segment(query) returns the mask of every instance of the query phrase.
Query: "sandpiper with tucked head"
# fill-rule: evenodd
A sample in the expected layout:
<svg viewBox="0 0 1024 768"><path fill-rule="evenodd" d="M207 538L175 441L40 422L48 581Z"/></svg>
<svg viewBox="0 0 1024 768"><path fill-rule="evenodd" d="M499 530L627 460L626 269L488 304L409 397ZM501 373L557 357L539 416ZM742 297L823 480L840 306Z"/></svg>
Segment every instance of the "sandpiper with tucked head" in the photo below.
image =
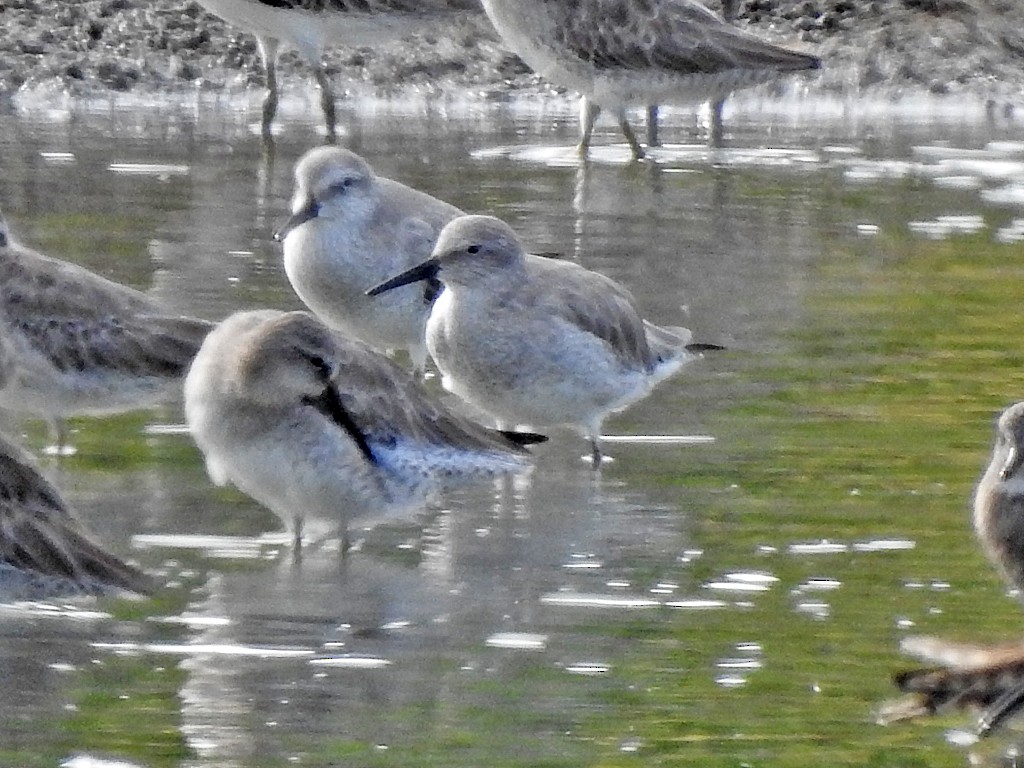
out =
<svg viewBox="0 0 1024 768"><path fill-rule="evenodd" d="M896 675L896 684L902 691L913 694L909 699L892 705L881 717L885 722L937 711L954 706L976 706L985 708L978 725L979 735L986 735L1024 705L1024 641L993 647L964 646L934 638L909 638L903 642L903 651L941 665L937 668L912 670ZM1024 594L1024 401L1007 408L997 420L995 444L989 464L976 489L973 508L973 527L984 551L1012 588Z"/></svg>
<svg viewBox="0 0 1024 768"><path fill-rule="evenodd" d="M420 30L427 24L476 7L474 0L199 0L200 4L229 23L255 34L265 71L267 90L262 109L262 133L269 137L279 101L279 87L277 77L277 58L282 41L294 48L313 70L318 85L328 136L334 137L336 132L335 97L327 74L322 65L323 54L329 45L375 45L381 42L401 38Z"/></svg>
<svg viewBox="0 0 1024 768"><path fill-rule="evenodd" d="M176 393L186 369L212 325L204 320L170 315L146 294L104 278L77 265L49 257L13 242L4 221L0 216L0 408L45 418L54 426L58 448L65 447L64 417L117 412L153 405Z"/></svg>
<svg viewBox="0 0 1024 768"><path fill-rule="evenodd" d="M353 336L379 350L407 349L417 370L423 370L426 361L425 326L433 300L441 287L436 281L398 291L382 300L370 300L364 292L379 282L426 259L443 225L463 212L427 194L375 174L363 158L350 151L335 147L321 147L308 151L296 164L292 215L275 236L283 242L285 271L297 295L326 325Z"/></svg>
<svg viewBox="0 0 1024 768"><path fill-rule="evenodd" d="M305 520L329 530L344 529L355 518L409 513L423 505L434 491L476 477L527 469L530 457L523 445L545 439L538 435L499 433L454 413L393 363L362 344L333 331L309 313L266 310L235 313L220 324L207 339L194 362L185 383L185 411L191 434L204 454L209 475L217 485L231 483L267 507L292 526L298 548Z"/></svg>
<svg viewBox="0 0 1024 768"><path fill-rule="evenodd" d="M147 595L152 589L152 583L147 576L108 551L89 536L64 501L57 489L42 476L25 453L6 436L0 434L0 600L31 600L80 595L97 595L124 591Z"/></svg>
<svg viewBox="0 0 1024 768"><path fill-rule="evenodd" d="M590 440L594 465L600 465L599 429L605 418L644 397L658 383L711 345L690 344L690 332L683 328L661 328L643 320L629 291L609 278L573 263L527 254L512 229L500 219L487 216L464 216L450 222L441 232L430 259L370 290L374 296L419 280L438 278L444 285L427 323L427 346L449 390L506 425L527 424L534 428L566 424L579 430Z"/></svg>
<svg viewBox="0 0 1024 768"><path fill-rule="evenodd" d="M817 68L821 63L817 57L776 47L723 21L696 0L482 0L485 10L504 42L541 76L582 94L580 154L588 153L595 121L602 107L612 109L636 160L645 154L626 117L627 106L698 103L723 97L739 88L768 81L782 73ZM649 109L649 118L657 120L657 109ZM649 125L649 135L656 135Z"/></svg>

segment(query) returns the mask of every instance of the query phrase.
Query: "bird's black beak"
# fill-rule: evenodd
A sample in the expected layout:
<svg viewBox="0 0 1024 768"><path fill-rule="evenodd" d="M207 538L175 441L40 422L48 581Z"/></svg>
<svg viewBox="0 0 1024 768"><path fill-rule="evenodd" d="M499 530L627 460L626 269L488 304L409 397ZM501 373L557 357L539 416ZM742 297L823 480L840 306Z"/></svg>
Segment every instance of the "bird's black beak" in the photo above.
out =
<svg viewBox="0 0 1024 768"><path fill-rule="evenodd" d="M284 240L290 232L310 220L317 217L319 212L319 204L314 198L310 198L308 202L304 207L292 214L289 218L274 234L274 240L280 242Z"/></svg>
<svg viewBox="0 0 1024 768"><path fill-rule="evenodd" d="M375 296L398 287L424 280L428 280L436 277L440 269L438 262L433 258L428 260L366 291L366 296Z"/></svg>
<svg viewBox="0 0 1024 768"><path fill-rule="evenodd" d="M999 476L1002 481L1009 480L1024 462L1024 452L1020 451L1016 445L1010 448L1005 461L1000 470Z"/></svg>

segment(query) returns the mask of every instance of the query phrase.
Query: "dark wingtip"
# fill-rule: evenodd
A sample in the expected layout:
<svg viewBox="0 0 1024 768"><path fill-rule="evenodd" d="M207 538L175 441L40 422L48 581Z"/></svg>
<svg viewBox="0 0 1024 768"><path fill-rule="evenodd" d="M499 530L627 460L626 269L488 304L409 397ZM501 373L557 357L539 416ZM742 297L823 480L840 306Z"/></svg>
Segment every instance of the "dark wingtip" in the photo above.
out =
<svg viewBox="0 0 1024 768"><path fill-rule="evenodd" d="M519 446L524 446L542 443L548 441L549 438L545 435L535 433L518 431L504 430L498 430L502 435L512 443Z"/></svg>

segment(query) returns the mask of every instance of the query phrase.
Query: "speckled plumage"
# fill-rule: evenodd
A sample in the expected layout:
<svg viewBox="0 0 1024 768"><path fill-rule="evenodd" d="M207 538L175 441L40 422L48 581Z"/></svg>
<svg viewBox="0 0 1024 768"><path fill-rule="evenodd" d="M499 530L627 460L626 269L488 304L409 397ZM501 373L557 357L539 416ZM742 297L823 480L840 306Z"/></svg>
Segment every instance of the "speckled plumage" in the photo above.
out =
<svg viewBox="0 0 1024 768"><path fill-rule="evenodd" d="M421 506L435 490L473 477L520 470L529 466L529 455L516 440L453 413L393 363L360 343L333 332L309 313L265 310L235 313L211 333L192 366L185 385L185 409L190 431L206 458L208 472L217 485L230 482L295 526L297 541L305 519L335 530L360 517L402 514Z"/></svg>
<svg viewBox="0 0 1024 768"><path fill-rule="evenodd" d="M425 324L439 285L409 287L377 300L368 298L364 291L388 277L427 258L443 225L463 213L456 207L387 178L376 176L366 161L351 151L334 147L321 147L308 151L296 165L292 219L281 229L285 270L293 288L306 305L329 326L353 336L379 350L407 349L417 370L423 370L426 361Z"/></svg>
<svg viewBox="0 0 1024 768"><path fill-rule="evenodd" d="M906 638L903 651L942 666L897 673L895 684L911 696L884 710L882 719L889 722L960 706L985 708L977 726L979 735L986 735L1019 710L1024 703L1024 642L995 646L969 646L929 637ZM995 441L990 461L976 489L973 510L973 527L983 550L1011 587L1024 593L1024 401L1006 408L997 420Z"/></svg>
<svg viewBox="0 0 1024 768"><path fill-rule="evenodd" d="M696 0L482 0L486 12L503 39L536 72L558 84L580 92L584 98L581 113L581 151L585 151L600 107L616 110L622 128L636 156L644 155L625 117L625 107L659 104L684 104L723 97L738 88L764 82L783 72L817 68L818 58L774 46L721 20Z"/></svg>
<svg viewBox="0 0 1024 768"><path fill-rule="evenodd" d="M527 424L536 428L558 425L573 426L591 440L595 463L601 462L597 441L603 419L645 396L659 382L695 356L688 329L659 327L643 320L629 291L609 278L570 262L527 254L509 226L490 216L464 216L450 222L442 231L429 261L372 289L374 295L434 274L445 286L432 311L427 326L427 345L448 389L504 424Z"/></svg>
<svg viewBox="0 0 1024 768"><path fill-rule="evenodd" d="M44 599L56 597L100 594L122 590L144 594L152 590L150 578L107 551L87 534L61 497L57 489L42 476L25 453L6 436L0 434L0 600Z"/></svg>
<svg viewBox="0 0 1024 768"><path fill-rule="evenodd" d="M104 278L82 267L49 257L12 242L4 221L0 218L0 407L57 421L66 416L115 412L151 405L164 399L175 390L211 325L205 321L170 315L143 293Z"/></svg>

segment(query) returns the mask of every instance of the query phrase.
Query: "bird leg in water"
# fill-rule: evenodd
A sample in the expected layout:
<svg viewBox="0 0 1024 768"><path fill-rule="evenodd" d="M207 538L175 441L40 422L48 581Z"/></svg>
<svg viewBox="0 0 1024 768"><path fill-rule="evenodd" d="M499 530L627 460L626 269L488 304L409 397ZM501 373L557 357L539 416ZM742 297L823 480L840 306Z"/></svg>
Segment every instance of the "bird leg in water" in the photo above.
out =
<svg viewBox="0 0 1024 768"><path fill-rule="evenodd" d="M267 92L262 107L262 115L261 130L264 137L269 137L271 133L271 125L276 113L278 102L277 61L279 42L272 38L258 37L257 39L264 63Z"/></svg>
<svg viewBox="0 0 1024 768"><path fill-rule="evenodd" d="M647 144L648 148L661 146L659 134L659 105L649 105L647 108L647 117L646 130Z"/></svg>
<svg viewBox="0 0 1024 768"><path fill-rule="evenodd" d="M328 77L322 66L317 66L314 71L314 74L320 90L321 106L324 114L326 131L329 142L332 143L336 140L336 121L335 100L332 88Z"/></svg>

